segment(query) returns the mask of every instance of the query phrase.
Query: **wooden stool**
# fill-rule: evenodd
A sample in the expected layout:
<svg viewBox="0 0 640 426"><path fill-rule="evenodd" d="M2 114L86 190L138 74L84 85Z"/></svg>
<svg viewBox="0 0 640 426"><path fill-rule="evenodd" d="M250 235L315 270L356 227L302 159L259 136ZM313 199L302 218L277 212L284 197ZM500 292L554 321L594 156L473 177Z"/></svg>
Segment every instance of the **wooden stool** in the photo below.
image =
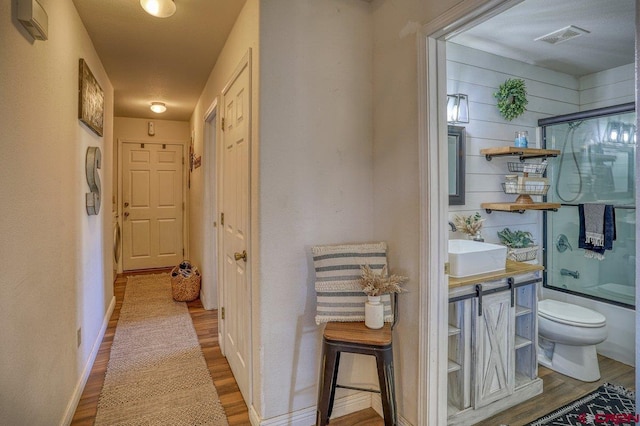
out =
<svg viewBox="0 0 640 426"><path fill-rule="evenodd" d="M324 331L323 338L322 362L316 426L322 426L327 425L333 408L336 387L380 393L383 407L385 426L397 424L393 362L391 325L387 323L380 329L375 330L367 328L363 322L328 322ZM380 390L365 389L348 386L341 386L336 383L341 352L345 352L375 356L376 360Z"/></svg>

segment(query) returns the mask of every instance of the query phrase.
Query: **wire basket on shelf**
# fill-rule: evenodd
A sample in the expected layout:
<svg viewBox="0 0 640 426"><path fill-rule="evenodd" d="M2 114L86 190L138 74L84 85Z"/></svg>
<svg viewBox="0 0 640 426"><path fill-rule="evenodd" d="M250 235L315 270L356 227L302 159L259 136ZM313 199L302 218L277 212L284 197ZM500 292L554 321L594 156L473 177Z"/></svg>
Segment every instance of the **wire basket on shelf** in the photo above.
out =
<svg viewBox="0 0 640 426"><path fill-rule="evenodd" d="M529 247L519 248L508 248L507 255L508 259L521 262L533 260L537 258L538 246L534 245Z"/></svg>
<svg viewBox="0 0 640 426"><path fill-rule="evenodd" d="M542 175L545 171L548 163L528 163L512 162L508 162L508 168L510 172L516 172L537 174Z"/></svg>
<svg viewBox="0 0 640 426"><path fill-rule="evenodd" d="M191 264L188 260L185 260L173 268L171 272L172 296L175 301L183 302L192 301L198 298L199 296L201 284L201 275L197 268Z"/></svg>
<svg viewBox="0 0 640 426"><path fill-rule="evenodd" d="M531 182L531 183L520 184L508 183L502 183L503 190L505 194L516 194L539 195L546 195L551 185Z"/></svg>

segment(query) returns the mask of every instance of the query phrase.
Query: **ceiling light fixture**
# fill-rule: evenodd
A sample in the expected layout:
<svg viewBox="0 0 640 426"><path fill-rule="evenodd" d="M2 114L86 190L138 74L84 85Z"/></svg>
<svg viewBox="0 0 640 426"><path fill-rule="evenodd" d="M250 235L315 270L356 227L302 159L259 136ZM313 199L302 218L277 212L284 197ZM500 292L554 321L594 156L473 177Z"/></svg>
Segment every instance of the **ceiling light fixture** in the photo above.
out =
<svg viewBox="0 0 640 426"><path fill-rule="evenodd" d="M152 102L150 108L154 113L162 113L166 111L167 109L164 103L162 102Z"/></svg>
<svg viewBox="0 0 640 426"><path fill-rule="evenodd" d="M140 4L145 11L151 15L157 17L162 18L166 18L172 16L176 10L176 6L173 0L140 0Z"/></svg>

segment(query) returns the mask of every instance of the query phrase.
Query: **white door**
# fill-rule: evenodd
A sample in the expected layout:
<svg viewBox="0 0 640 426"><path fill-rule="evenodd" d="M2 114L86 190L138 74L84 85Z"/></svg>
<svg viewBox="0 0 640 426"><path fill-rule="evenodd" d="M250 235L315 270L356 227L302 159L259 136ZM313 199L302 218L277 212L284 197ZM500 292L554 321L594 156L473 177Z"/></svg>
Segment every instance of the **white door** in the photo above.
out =
<svg viewBox="0 0 640 426"><path fill-rule="evenodd" d="M132 143L123 143L122 152L123 270L132 270L165 267L178 264L183 259L183 146L178 144Z"/></svg>
<svg viewBox="0 0 640 426"><path fill-rule="evenodd" d="M222 231L224 319L224 336L225 354L245 401L249 402L250 310L250 293L248 276L249 208L249 128L250 116L249 70L247 61L223 92L224 101L222 170L223 176L221 219Z"/></svg>

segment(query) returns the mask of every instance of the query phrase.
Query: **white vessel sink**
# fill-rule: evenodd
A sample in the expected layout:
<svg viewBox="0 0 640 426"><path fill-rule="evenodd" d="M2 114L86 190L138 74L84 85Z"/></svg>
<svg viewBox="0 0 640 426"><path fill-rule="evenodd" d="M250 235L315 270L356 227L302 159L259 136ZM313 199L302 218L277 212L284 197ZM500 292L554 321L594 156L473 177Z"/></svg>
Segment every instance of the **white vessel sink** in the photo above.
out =
<svg viewBox="0 0 640 426"><path fill-rule="evenodd" d="M507 246L470 240L454 239L448 241L448 249L450 269L449 276L457 278L505 270L506 264Z"/></svg>

